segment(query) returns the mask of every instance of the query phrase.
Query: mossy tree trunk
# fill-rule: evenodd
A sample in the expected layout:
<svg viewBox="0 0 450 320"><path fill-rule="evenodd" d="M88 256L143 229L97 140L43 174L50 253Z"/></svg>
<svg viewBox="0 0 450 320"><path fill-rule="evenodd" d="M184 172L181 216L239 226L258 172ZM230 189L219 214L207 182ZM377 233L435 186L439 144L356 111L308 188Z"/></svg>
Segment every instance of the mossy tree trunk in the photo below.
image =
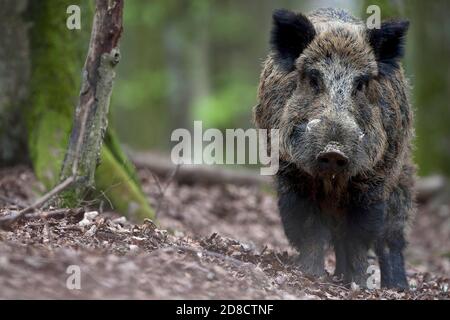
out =
<svg viewBox="0 0 450 320"><path fill-rule="evenodd" d="M70 203L79 198L89 189L97 187L101 188L105 187L106 195L119 210L138 219L154 216L150 209L138 186L134 172L121 151L112 132L108 133L108 146L102 149L104 136L108 126L108 116L110 100L115 74L115 67L120 60L119 43L122 31L123 0L97 0L90 42L86 60L83 70L82 84L78 103L75 113L73 126L65 159L63 165L61 179L64 180L70 177L75 178L76 182L73 188L64 194L66 202ZM96 168L101 158L102 163L96 173Z"/></svg>
<svg viewBox="0 0 450 320"><path fill-rule="evenodd" d="M52 0L30 1L23 0L19 1L7 0L11 6L11 12L20 12L14 16L24 26L29 25L28 33L13 24L6 24L13 19L1 21L0 24L10 25L13 34L8 41L15 39L20 40L16 47L23 48L29 58L21 63L26 67L29 61L29 81L17 80L21 87L26 85L27 99L9 99L10 103L0 100L0 119L5 119L5 115L23 120L15 122L13 127L18 133L17 141L26 141L27 149L21 153L28 155L39 180L49 189L56 185L65 174L62 170L64 159L70 162L70 155L65 156L69 146L69 140L80 89L82 64L88 47L93 8L93 1L84 0L76 2L81 8L82 30L70 30L66 27L67 7L75 3L70 0ZM90 162L90 179L84 179L84 190L91 189L96 192L76 193L71 202L65 204L78 205L85 195L106 195L116 210L126 215L131 215L140 220L154 217L153 212L141 190L133 167L123 153L113 132L108 132L105 146L99 139L95 151L95 161ZM4 69L3 66L16 66L20 55L10 55L3 47L0 51L0 82L22 69ZM11 138L2 132L3 125L0 129L0 166L4 157L20 147L10 148ZM117 1L101 0L97 2L103 5L113 4ZM106 119L103 120L101 139L106 128ZM95 169L101 154L101 163L96 173ZM14 89L5 96L14 97ZM24 17L19 13L23 11L27 7ZM9 162L17 163L14 158Z"/></svg>
<svg viewBox="0 0 450 320"><path fill-rule="evenodd" d="M71 131L73 111L77 101L77 95L80 85L80 75L89 37L89 24L91 13L88 0L81 3L81 11L84 15L83 24L81 30L69 30L66 26L66 8L74 1L66 0L57 1L46 0L42 1L29 1L28 13L27 17L30 24L30 46L31 68L30 95L27 107L24 113L27 121L29 154L37 177L48 190L59 182L61 169Z"/></svg>

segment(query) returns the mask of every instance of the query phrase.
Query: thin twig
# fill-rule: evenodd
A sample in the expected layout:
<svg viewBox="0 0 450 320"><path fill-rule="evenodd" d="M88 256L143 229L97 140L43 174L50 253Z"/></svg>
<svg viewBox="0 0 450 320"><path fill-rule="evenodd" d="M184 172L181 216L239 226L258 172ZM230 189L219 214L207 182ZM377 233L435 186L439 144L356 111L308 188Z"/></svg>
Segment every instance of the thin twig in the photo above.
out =
<svg viewBox="0 0 450 320"><path fill-rule="evenodd" d="M276 259L281 265L281 266L285 267L285 263L282 262L280 258L279 258L277 253L275 251L274 255Z"/></svg>
<svg viewBox="0 0 450 320"><path fill-rule="evenodd" d="M102 197L106 199L111 209L114 210L114 205L113 205L111 200L109 198L106 193L106 191L101 191Z"/></svg>
<svg viewBox="0 0 450 320"><path fill-rule="evenodd" d="M268 248L268 247L269 246L265 245L261 252L260 251L259 256L261 256L265 253Z"/></svg>
<svg viewBox="0 0 450 320"><path fill-rule="evenodd" d="M73 212L77 212L77 210L83 210L82 208L74 209L69 208L65 208L63 209L58 209L47 211L36 213L32 213L26 214L26 218L29 219L40 219L38 218L46 219L57 218L66 216L69 213Z"/></svg>
<svg viewBox="0 0 450 320"><path fill-rule="evenodd" d="M109 186L105 190L101 190L100 193L102 197L99 196L94 198L91 200L82 200L86 197L82 196L81 196L79 202L78 200L77 206L85 205L88 206L92 205L99 204L103 201L102 198L103 197L107 200L112 210L114 207L111 200L108 198L107 193L112 189L118 186L119 186L125 182L133 180L131 179L133 178L128 178L128 180L118 182ZM94 187L93 190L97 190Z"/></svg>
<svg viewBox="0 0 450 320"><path fill-rule="evenodd" d="M75 180L73 176L71 176L66 179L51 190L43 196L35 201L33 204L19 211L19 215L23 215L33 210L35 210L39 208L56 195L63 191L71 185L74 181Z"/></svg>
<svg viewBox="0 0 450 320"><path fill-rule="evenodd" d="M162 187L159 179L157 175L152 171L148 169L145 169L146 172L150 173L150 174L152 177L157 187L160 194L162 193Z"/></svg>
<svg viewBox="0 0 450 320"><path fill-rule="evenodd" d="M172 182L176 176L177 173L180 167L180 164L178 164L171 173L164 186L165 187L161 187L161 185L157 176L152 173L151 173L154 178L155 181L157 181L157 185L160 191L160 193L158 197L158 202L155 211L155 218L158 218L158 216L162 203L163 202L165 193Z"/></svg>
<svg viewBox="0 0 450 320"><path fill-rule="evenodd" d="M29 213L20 214L20 212L13 212L6 216L0 218L0 229L9 230L13 223L17 222L20 219L34 220L35 219L45 219L56 218L61 215L65 216L70 212L79 210L81 209L72 209L67 208L63 209L57 209L48 211Z"/></svg>

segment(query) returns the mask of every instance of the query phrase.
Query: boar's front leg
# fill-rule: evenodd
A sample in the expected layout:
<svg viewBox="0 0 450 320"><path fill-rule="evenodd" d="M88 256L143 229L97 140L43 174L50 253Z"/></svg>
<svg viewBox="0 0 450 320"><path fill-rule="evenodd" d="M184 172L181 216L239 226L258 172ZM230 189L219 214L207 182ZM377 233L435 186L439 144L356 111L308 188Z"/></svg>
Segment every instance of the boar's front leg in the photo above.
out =
<svg viewBox="0 0 450 320"><path fill-rule="evenodd" d="M338 277L342 279L345 276L347 268L346 255L346 250L345 241L342 236L338 235L340 236L335 235L333 238L333 242L335 254L336 264L334 274L334 276Z"/></svg>
<svg viewBox="0 0 450 320"><path fill-rule="evenodd" d="M368 274L367 272L368 266L367 254L369 249L375 242L378 238L382 230L384 221L386 206L384 202L379 202L369 205L358 204L351 209L347 217L347 228L345 234L345 245L347 268L344 276L344 280L347 284L354 282L361 286L366 287Z"/></svg>
<svg viewBox="0 0 450 320"><path fill-rule="evenodd" d="M392 280L392 271L390 257L388 249L383 238L376 241L375 250L378 260L380 268L381 284L381 288L390 288Z"/></svg>
<svg viewBox="0 0 450 320"><path fill-rule="evenodd" d="M321 221L317 209L311 201L297 193L292 191L288 191L280 194L278 203L282 222L284 227L285 233L290 242L299 252L299 261L302 271L309 275L320 276L325 274L324 261L324 249L327 233L327 231Z"/></svg>

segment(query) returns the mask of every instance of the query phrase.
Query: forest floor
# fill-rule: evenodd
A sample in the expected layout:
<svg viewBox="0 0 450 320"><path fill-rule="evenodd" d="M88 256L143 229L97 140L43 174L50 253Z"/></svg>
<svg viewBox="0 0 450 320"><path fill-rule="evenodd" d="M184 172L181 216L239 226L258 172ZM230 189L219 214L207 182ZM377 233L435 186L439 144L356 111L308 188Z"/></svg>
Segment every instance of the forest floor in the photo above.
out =
<svg viewBox="0 0 450 320"><path fill-rule="evenodd" d="M366 290L355 287L348 289L330 275L316 280L303 275L295 265L295 254L286 241L277 213L275 196L256 187L183 185L171 180L162 197L161 188L147 169L140 169L139 173L146 193L158 211L159 229L150 220L140 224L134 224L112 212L105 211L97 215L76 210L46 219L29 219L16 225L9 231L0 231L0 298L13 299L97 298L102 299L307 299L450 299L450 212L447 205L425 205L421 207L411 232L409 248L406 253L408 279L412 289L406 293L389 290ZM18 209L11 202L30 203L39 187L30 169L23 167L0 170L0 217ZM67 283L73 284L69 266L80 267L80 289L67 288ZM331 275L335 258L329 252L326 261L327 269Z"/></svg>

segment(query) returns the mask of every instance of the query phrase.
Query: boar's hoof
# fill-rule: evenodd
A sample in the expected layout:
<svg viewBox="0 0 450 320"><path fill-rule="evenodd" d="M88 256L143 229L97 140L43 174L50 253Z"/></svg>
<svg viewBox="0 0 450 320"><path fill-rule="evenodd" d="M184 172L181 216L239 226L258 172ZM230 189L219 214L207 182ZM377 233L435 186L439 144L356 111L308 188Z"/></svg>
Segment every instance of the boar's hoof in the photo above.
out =
<svg viewBox="0 0 450 320"><path fill-rule="evenodd" d="M311 261L310 259L306 259L301 257L299 257L298 262L300 270L306 275L314 277L321 277L327 274L325 270L323 260L322 262L316 261Z"/></svg>

